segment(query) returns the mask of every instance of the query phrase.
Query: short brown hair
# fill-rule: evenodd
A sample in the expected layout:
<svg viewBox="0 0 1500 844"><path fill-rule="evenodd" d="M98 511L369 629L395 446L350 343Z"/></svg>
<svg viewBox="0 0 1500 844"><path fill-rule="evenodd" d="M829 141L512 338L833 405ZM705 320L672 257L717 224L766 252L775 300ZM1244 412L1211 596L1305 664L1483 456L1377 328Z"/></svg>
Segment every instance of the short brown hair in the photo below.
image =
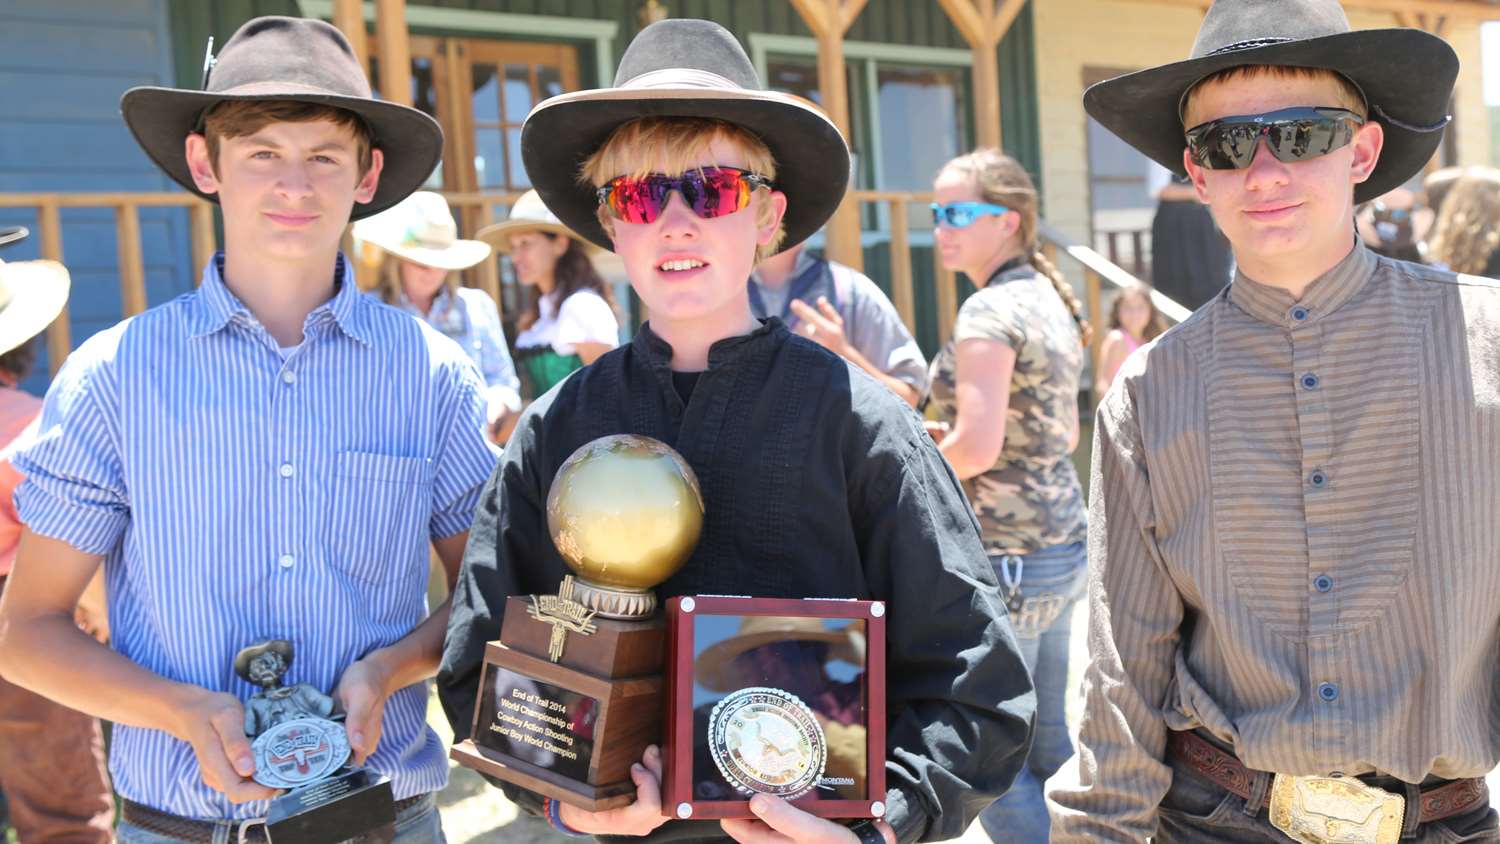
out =
<svg viewBox="0 0 1500 844"><path fill-rule="evenodd" d="M1368 118L1368 107L1365 97L1357 86L1346 77L1330 69L1275 65L1242 65L1221 70L1195 83L1183 98L1181 113L1185 128L1191 128L1186 121L1194 95L1205 85L1254 78L1264 75L1283 80L1300 79L1328 79L1335 82L1339 90L1336 102L1331 104L1354 112L1362 118Z"/></svg>
<svg viewBox="0 0 1500 844"><path fill-rule="evenodd" d="M677 176L691 168L691 163L703 157L713 142L721 139L738 145L744 153L748 170L774 181L777 163L768 147L757 135L738 125L716 119L687 117L639 118L622 125L580 166L580 181L596 188L621 175L644 176L651 172L651 165L659 155L668 175ZM784 235L784 227L779 226L771 242L757 249L756 262L777 252ZM771 214L772 205L767 200L754 199L757 215ZM601 206L598 212L601 225L612 235L612 220Z"/></svg>
<svg viewBox="0 0 1500 844"><path fill-rule="evenodd" d="M249 136L274 123L296 123L326 120L352 133L356 141L359 174L362 178L372 165L373 133L362 117L348 110L320 104L291 100L225 100L211 107L203 117L203 131L212 168L218 174L217 158L221 139Z"/></svg>

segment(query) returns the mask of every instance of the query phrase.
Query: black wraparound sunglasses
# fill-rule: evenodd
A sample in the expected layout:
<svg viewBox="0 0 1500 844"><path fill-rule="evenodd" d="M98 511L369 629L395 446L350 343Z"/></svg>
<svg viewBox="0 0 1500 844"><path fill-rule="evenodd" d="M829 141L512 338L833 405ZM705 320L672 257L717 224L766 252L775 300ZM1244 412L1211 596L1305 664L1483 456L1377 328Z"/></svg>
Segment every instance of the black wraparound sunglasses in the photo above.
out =
<svg viewBox="0 0 1500 844"><path fill-rule="evenodd" d="M1350 110L1333 107L1294 107L1256 115L1231 116L1200 124L1187 130L1186 139L1190 155L1199 166L1214 170L1247 168L1253 161L1259 141L1263 136L1275 159L1289 163L1316 158L1348 145L1365 119Z"/></svg>

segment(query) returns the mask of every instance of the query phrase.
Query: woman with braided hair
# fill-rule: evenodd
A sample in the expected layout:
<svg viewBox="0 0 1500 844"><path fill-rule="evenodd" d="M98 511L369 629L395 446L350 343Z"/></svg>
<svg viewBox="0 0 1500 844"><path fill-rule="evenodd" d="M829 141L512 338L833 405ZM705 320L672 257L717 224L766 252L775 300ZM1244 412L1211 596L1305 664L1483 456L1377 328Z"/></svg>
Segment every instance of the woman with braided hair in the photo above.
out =
<svg viewBox="0 0 1500 844"><path fill-rule="evenodd" d="M1080 484L1071 457L1079 436L1077 394L1090 328L1068 283L1037 248L1037 195L1030 177L1017 162L991 147L963 155L947 163L935 179L933 208L936 244L944 267L964 273L978 290L961 307L951 340L933 362L930 397L939 420L934 429L941 450L962 480L981 527L981 535L1009 605L1011 621L1037 690L1037 720L1033 746L1026 765L1010 790L980 816L993 841L1046 842L1049 822L1041 785L1073 752L1063 716L1071 611L1084 589L1086 519Z"/></svg>

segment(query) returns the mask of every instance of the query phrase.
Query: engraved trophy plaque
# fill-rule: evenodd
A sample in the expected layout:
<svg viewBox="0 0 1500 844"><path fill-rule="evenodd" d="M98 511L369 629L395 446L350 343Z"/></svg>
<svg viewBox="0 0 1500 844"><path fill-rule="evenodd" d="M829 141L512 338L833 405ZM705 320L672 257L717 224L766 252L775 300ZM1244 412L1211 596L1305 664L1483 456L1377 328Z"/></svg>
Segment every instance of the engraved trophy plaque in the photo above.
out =
<svg viewBox="0 0 1500 844"><path fill-rule="evenodd" d="M455 745L450 754L459 764L592 812L631 804L635 791L629 768L660 735L665 631L652 588L677 572L695 547L702 524L703 500L693 471L674 450L652 438L618 434L595 440L578 449L560 468L547 498L547 519L554 545L577 577L566 577L557 595L512 596L507 599L500 640L487 645L471 738Z"/></svg>
<svg viewBox="0 0 1500 844"><path fill-rule="evenodd" d="M673 818L751 818L747 800L757 792L781 796L813 815L834 818L881 817L885 810L885 692L884 603L825 599L771 599L722 596L685 596L668 600L669 676L667 727L664 744L663 810Z"/></svg>

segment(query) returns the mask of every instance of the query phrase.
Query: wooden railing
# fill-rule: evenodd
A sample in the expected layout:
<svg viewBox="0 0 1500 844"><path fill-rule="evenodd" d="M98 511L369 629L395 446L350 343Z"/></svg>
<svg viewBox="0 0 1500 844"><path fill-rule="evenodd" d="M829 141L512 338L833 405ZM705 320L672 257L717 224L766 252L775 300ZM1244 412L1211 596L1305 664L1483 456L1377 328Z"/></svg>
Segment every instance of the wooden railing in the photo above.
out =
<svg viewBox="0 0 1500 844"><path fill-rule="evenodd" d="M189 210L193 264L199 269L206 264L216 248L212 205L194 195L178 192L154 192L150 193L78 193L0 194L0 209L35 209L37 216L36 227L41 258L65 263L61 216L62 208L108 208L114 211L123 316L134 316L147 308L144 259L142 251L139 209L143 207L181 207ZM54 376L71 349L69 313L66 307L47 330L47 349L51 372Z"/></svg>
<svg viewBox="0 0 1500 844"><path fill-rule="evenodd" d="M34 209L41 257L65 263L60 210L67 208L108 208L114 211L123 315L129 317L146 309L147 301L139 213L140 208L181 207L189 212L194 279L216 250L213 205L182 191L147 193L78 193L0 194L0 209ZM932 200L929 193L877 191L853 191L856 202L885 208L889 215L890 289L894 306L910 330L916 331L916 294L909 223L910 208L924 206ZM1043 250L1056 265L1064 256L1082 267L1087 316L1098 328L1091 351L1096 370L1100 343L1104 334L1102 303L1104 286L1119 288L1136 283L1138 279L1091 248L1076 243L1044 222L1040 234ZM521 193L475 192L444 194L462 220L461 230L468 234L495 222L494 207L513 204ZM957 291L954 274L943 267L935 249L932 257L939 338L950 337L957 311ZM47 343L53 375L72 347L66 308L48 330ZM501 289L497 262L487 260L477 270L478 285L499 302ZM1189 310L1154 290L1153 299L1158 309L1173 322L1186 318Z"/></svg>

